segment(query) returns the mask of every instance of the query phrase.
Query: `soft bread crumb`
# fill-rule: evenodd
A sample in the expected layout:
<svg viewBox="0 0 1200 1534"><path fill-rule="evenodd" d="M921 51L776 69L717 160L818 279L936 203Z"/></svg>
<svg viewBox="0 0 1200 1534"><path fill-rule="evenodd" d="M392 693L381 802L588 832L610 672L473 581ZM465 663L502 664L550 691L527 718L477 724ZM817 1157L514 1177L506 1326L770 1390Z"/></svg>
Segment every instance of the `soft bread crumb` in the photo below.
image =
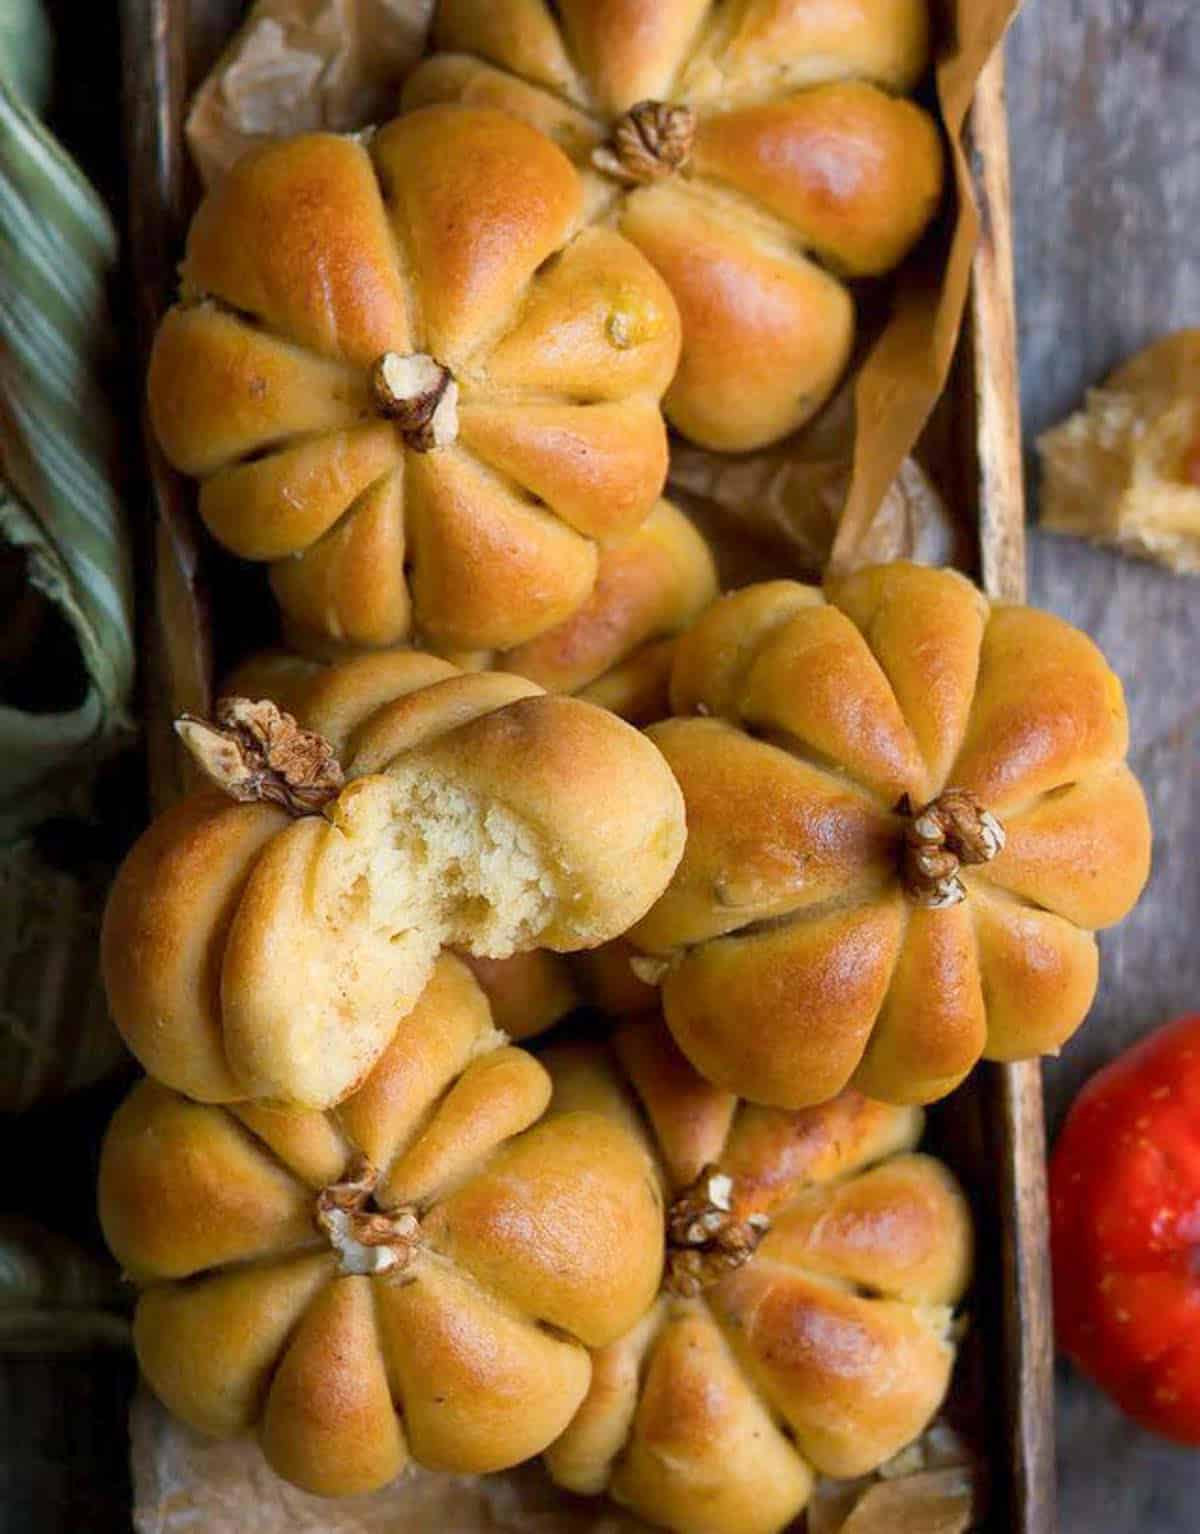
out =
<svg viewBox="0 0 1200 1534"><path fill-rule="evenodd" d="M386 920L394 920L398 933L418 924L436 932L440 943L464 948L474 956L499 959L535 945L561 901L557 881L534 832L510 811L426 772L393 767L388 775L392 791L393 845L379 854L375 877Z"/></svg>
<svg viewBox="0 0 1200 1534"><path fill-rule="evenodd" d="M1042 467L1042 524L1051 531L1088 538L1135 556L1155 560L1180 573L1200 572L1200 484L1195 477L1200 456L1200 402L1188 395L1176 399L1166 394L1139 395L1111 388L1089 390L1086 408L1038 438Z"/></svg>
<svg viewBox="0 0 1200 1534"><path fill-rule="evenodd" d="M510 1044L511 1040L509 1034L502 1030L493 1026L480 1032L470 1047L465 1063L470 1063Z"/></svg>
<svg viewBox="0 0 1200 1534"><path fill-rule="evenodd" d="M424 991L442 948L454 947L479 957L503 958L535 946L562 908L559 880L535 832L511 811L422 769L401 767L352 782L331 808L327 823L309 816L280 838L281 866L261 869L263 891L236 956L236 988L226 991L226 1041L239 1081L261 1098L309 1107L330 1107L359 1086Z"/></svg>

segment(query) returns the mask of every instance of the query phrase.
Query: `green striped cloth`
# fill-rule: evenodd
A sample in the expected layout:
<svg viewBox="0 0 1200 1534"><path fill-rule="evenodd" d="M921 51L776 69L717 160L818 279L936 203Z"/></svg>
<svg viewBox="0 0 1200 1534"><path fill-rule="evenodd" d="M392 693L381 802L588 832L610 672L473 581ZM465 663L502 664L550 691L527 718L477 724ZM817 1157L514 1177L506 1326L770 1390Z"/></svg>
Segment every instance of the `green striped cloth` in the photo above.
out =
<svg viewBox="0 0 1200 1534"><path fill-rule="evenodd" d="M104 1077L122 1058L121 1044L106 1014L98 969L98 928L106 880L104 868L58 866L42 856L44 820L57 821L59 847L86 847L86 836L72 837L71 822L90 819L96 763L131 734L129 711L134 651L130 557L116 483L115 341L105 292L117 262L117 235L103 203L35 114L49 96L51 38L38 0L0 0L0 984L0 1112L18 1111ZM0 1248L0 1350L5 1346L4 1273Z"/></svg>
<svg viewBox="0 0 1200 1534"><path fill-rule="evenodd" d="M112 369L115 347L105 288L117 261L117 235L108 213L79 169L38 120L24 93L43 89L45 37L27 3L10 14L0 36L0 597L0 841L36 809L30 787L72 761L94 757L128 732L134 653L131 570L122 510L115 488L116 434Z"/></svg>
<svg viewBox="0 0 1200 1534"><path fill-rule="evenodd" d="M49 99L53 50L51 29L40 0L4 0L0 7L0 76L10 80L14 87L35 112L43 112Z"/></svg>

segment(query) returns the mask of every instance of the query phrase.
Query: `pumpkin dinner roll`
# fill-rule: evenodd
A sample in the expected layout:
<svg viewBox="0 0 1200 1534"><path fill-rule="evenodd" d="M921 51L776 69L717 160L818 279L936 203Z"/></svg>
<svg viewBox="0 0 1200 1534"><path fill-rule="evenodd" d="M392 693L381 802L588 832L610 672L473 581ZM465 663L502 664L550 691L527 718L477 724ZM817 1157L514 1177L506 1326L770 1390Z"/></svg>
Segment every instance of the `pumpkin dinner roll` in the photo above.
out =
<svg viewBox="0 0 1200 1534"><path fill-rule="evenodd" d="M717 566L705 539L685 514L669 502L660 500L640 528L628 537L599 548L595 584L589 598L564 621L531 640L507 650L460 650L439 647L436 651L466 670L496 669L526 677L549 692L568 693L593 701L640 725L662 718L669 712L669 677L675 637L693 622L718 594ZM288 625L286 636L294 650L315 661L335 661L357 652ZM285 678L306 674L301 659L290 657L278 661L278 673ZM248 691L233 677L227 690Z"/></svg>
<svg viewBox="0 0 1200 1534"><path fill-rule="evenodd" d="M588 1044L553 1046L544 1056L556 1086L551 1113L596 1110L648 1136L667 1192L667 1258L663 1290L653 1308L619 1339L596 1351L588 1391L567 1431L546 1454L554 1480L580 1494L608 1493L642 1517L681 1534L773 1534L789 1525L808 1501L815 1474L850 1479L872 1471L924 1432L946 1395L955 1356L954 1312L970 1279L972 1233L967 1201L948 1169L918 1151L921 1110L874 1103L851 1090L816 1108L788 1111L749 1105L704 1082L683 1058L658 1018L629 1019L612 1035L611 1052Z"/></svg>
<svg viewBox="0 0 1200 1534"><path fill-rule="evenodd" d="M582 226L581 183L567 158L548 140L508 114L443 105L415 113L364 138L314 133L247 153L204 199L188 235L179 301L161 323L149 369L149 406L156 435L174 467L199 480L199 511L213 535L237 556L270 564L273 589L293 629L319 640L378 648L415 634L440 648L509 650L564 622L594 591L600 548L635 531L652 511L665 479L668 446L658 403L677 366L680 321L671 295L648 261L616 231Z"/></svg>
<svg viewBox="0 0 1200 1534"><path fill-rule="evenodd" d="M855 339L855 304L849 282L891 272L918 242L942 200L943 154L935 121L905 97L927 73L930 56L927 0L752 0L459 0L437 0L433 33L436 54L408 77L402 100L408 108L449 100L502 109L537 127L564 148L584 174L587 214L594 227L619 230L653 263L676 299L682 319L683 356L665 402L671 424L704 447L741 452L774 441L807 421L832 394L849 360Z"/></svg>
<svg viewBox="0 0 1200 1534"><path fill-rule="evenodd" d="M720 599L678 644L671 683L674 716L649 730L684 791L688 828L687 850L666 894L629 936L659 980L666 1020L685 1054L708 1080L755 1101L793 1108L823 1101L851 1083L871 1097L900 1103L931 1101L954 1089L981 1056L1009 1062L1057 1050L1084 1020L1098 985L1097 930L1119 921L1134 904L1148 876L1151 836L1143 793L1126 763L1128 724L1121 686L1090 639L1058 618L1021 606L992 603L957 573L901 563L870 568L818 589L783 580L751 587Z"/></svg>
<svg viewBox="0 0 1200 1534"><path fill-rule="evenodd" d="M111 891L102 931L102 962L111 1011L130 1048L151 1074L182 1093L215 1103L257 1098L314 1108L331 1106L358 1088L421 993L445 944L490 960L539 948L565 953L602 944L624 932L661 895L681 854L685 834L680 791L657 749L631 726L594 704L546 694L526 679L500 673L464 674L442 658L392 650L303 674L297 667L281 690L306 727L272 701L226 698L214 723L184 718L178 728L215 785L182 801L153 822L126 859Z"/></svg>
<svg viewBox="0 0 1200 1534"><path fill-rule="evenodd" d="M653 1301L663 1262L663 1215L658 1182L643 1145L605 1115L585 1109L543 1117L552 1089L544 1067L496 1034L485 999L460 961L442 956L425 992L359 1089L334 1112L283 1112L259 1104L201 1105L148 1078L134 1088L110 1126L102 1151L99 1186L101 1224L114 1254L140 1289L133 1336L143 1374L164 1403L194 1429L220 1438L254 1430L273 1469L309 1492L336 1497L371 1491L393 1479L410 1459L434 1468L473 1473L502 1469L538 1453L563 1431L589 1390L592 1350L625 1333Z"/></svg>
<svg viewBox="0 0 1200 1534"><path fill-rule="evenodd" d="M717 574L707 543L688 518L672 504L661 500L642 527L628 538L600 550L596 587L585 605L556 629L508 652L475 652L451 657L469 669L492 667L522 675L552 692L565 692L592 701L641 726L669 714L669 679L675 639L717 595ZM538 1035L591 997L592 988L564 956L539 949L502 958L462 955L487 993L498 1026L514 1040ZM254 656L225 680L225 693L273 699L307 725L304 704L308 683L320 670L320 662L278 650ZM341 647L309 646L310 653L336 656ZM622 991L629 989L627 965L619 983Z"/></svg>
<svg viewBox="0 0 1200 1534"><path fill-rule="evenodd" d="M717 595L716 569L706 543L686 516L663 500L635 535L601 551L597 587L583 608L555 630L513 651L456 657L473 669L486 664L527 677L552 692L567 692L596 703L641 726L669 713L669 678L675 638ZM591 997L592 985L561 955L540 948L502 958L462 955L488 995L498 1026L513 1039L523 1039L541 1033ZM307 727L306 699L321 664L283 651L268 651L252 657L227 678L222 691L232 695L272 698ZM620 991L629 990L628 966L609 962L604 967L607 973L621 968ZM612 1011L606 992L599 999Z"/></svg>

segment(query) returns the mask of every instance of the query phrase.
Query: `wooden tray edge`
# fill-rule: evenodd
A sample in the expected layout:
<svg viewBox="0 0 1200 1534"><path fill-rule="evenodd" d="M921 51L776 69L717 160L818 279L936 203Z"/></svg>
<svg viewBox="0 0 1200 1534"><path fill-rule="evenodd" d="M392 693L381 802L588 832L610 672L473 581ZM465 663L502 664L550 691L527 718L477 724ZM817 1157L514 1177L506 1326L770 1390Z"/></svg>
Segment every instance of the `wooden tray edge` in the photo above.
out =
<svg viewBox="0 0 1200 1534"><path fill-rule="evenodd" d="M986 1067L982 1085L990 1100L1003 1243L1004 1409L1011 1445L1005 1501L1014 1534L1053 1534L1056 1524L1054 1360L1042 1078L1040 1061ZM1009 601L1023 601L1026 589L1025 506L1017 356L1008 130L1003 50L988 64L978 84L966 133L977 192L981 226L969 301L968 330L974 402L978 518L982 582L989 596Z"/></svg>
<svg viewBox="0 0 1200 1534"><path fill-rule="evenodd" d="M1002 1238L1004 1415L1010 1442L1001 1491L1012 1534L1052 1534L1055 1527L1053 1368L1041 1067L1035 1062L982 1068L980 1088L987 1095ZM992 597L1020 601L1025 589L1024 499L1017 366L1007 122L1002 52L982 74L966 131L982 225L963 340L973 425L971 449L983 585ZM155 325L170 292L173 261L182 241L185 182L182 128L186 86L186 0L121 0L131 192L130 253L140 356L146 358ZM147 437L150 499L146 545L183 540L183 559L153 560L151 609L143 626L153 796L162 801L178 790L178 766L168 720L207 684L207 651L170 656L159 614L169 563L191 570L192 531L179 516L177 490ZM204 604L202 592L175 588L171 600Z"/></svg>

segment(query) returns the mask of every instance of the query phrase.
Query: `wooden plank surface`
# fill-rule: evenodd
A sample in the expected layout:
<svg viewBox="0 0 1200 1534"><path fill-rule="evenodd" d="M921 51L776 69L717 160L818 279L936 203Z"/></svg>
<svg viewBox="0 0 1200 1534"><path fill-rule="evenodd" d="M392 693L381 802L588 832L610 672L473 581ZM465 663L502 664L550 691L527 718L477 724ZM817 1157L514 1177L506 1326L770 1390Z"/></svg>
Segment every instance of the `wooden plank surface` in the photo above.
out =
<svg viewBox="0 0 1200 1534"><path fill-rule="evenodd" d="M1084 389L1124 356L1169 328L1200 324L1200 261L1195 253L1200 207L1200 9L1195 0L1028 0L1012 34L1008 56L1023 409L1027 454L1036 434L1079 403ZM1104 969L1100 996L1088 1026L1045 1073L1051 1132L1080 1083L1095 1067L1158 1021L1200 1006L1200 732L1200 583L1034 531L1030 544L1030 596L1089 629L1124 677L1132 720L1135 765L1148 789L1155 826L1154 873L1147 894L1132 918L1102 941ZM1168 1446L1131 1425L1064 1365L1058 1371L1059 1503L1062 1534L1193 1534L1200 1526L1200 1454Z"/></svg>
<svg viewBox="0 0 1200 1534"><path fill-rule="evenodd" d="M1200 212L1200 8L1194 0L1028 0L1008 50L1025 442L1079 401L1084 387L1120 357L1170 326L1200 323L1200 265L1193 253ZM1200 904L1200 770L1197 766L1200 695L1193 660L1200 647L1200 586L1118 557L1033 534L1030 564L1031 595L1095 632L1126 679L1137 745L1137 766L1149 789L1156 826L1155 873L1146 901L1128 924L1104 940L1105 978L1093 1021L1046 1075L1052 1128L1076 1085L1108 1054L1169 1014L1200 1005L1200 944L1193 933ZM1200 1525L1200 1457L1159 1443L1129 1425L1064 1368L1059 1372L1060 1502L1062 1534L1191 1533ZM82 1483L32 1507L12 1485L0 1497L0 1527L5 1533L113 1528L123 1426L88 1379L111 1364L97 1360L68 1368L39 1394L18 1368L7 1374L3 1415L38 1464L53 1464L70 1421L96 1419L96 1463L107 1495L99 1500ZM92 136L76 143L111 192L121 191L105 147L116 126L114 7L98 7L89 22L56 0L67 77L91 82L63 106L64 129L85 121Z"/></svg>
<svg viewBox="0 0 1200 1534"><path fill-rule="evenodd" d="M1008 1444L1005 1501L1009 1527L1025 1534L1052 1534L1055 1521L1052 1318L1048 1256L1042 1070L1036 1061L1013 1065L982 1067L978 1087L989 1107L995 1190L1000 1212L1004 1354L1003 1405ZM1010 156L1005 59L998 55L980 77L966 139L977 183L981 230L966 326L967 350L973 365L973 440L977 448L975 498L979 525L981 577L989 595L1016 602L1025 598L1027 580L1015 322Z"/></svg>

